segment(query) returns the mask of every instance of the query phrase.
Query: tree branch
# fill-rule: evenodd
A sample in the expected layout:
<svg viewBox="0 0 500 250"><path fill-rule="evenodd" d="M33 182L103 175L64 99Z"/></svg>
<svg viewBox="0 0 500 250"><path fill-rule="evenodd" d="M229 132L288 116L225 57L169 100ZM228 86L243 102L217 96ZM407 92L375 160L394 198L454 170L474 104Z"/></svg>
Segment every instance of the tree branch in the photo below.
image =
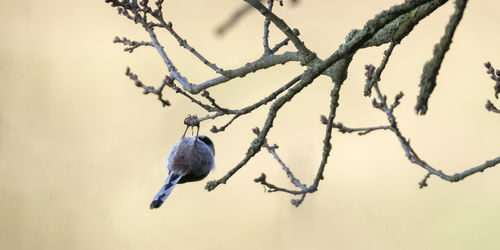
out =
<svg viewBox="0 0 500 250"><path fill-rule="evenodd" d="M254 129L256 137L249 146L243 159L219 179L207 182L206 190L213 190L220 184L225 183L264 147L280 165L295 189L283 188L267 182L264 172L256 181L261 184L270 192L284 192L301 197L292 201L292 205L299 206L308 194L317 191L332 149L332 129L336 129L343 133L356 133L363 135L380 130L390 130L398 139L404 152L409 161L425 169L427 173L419 183L420 188L427 186L430 175L435 175L446 181L453 182L459 181L469 176L500 164L500 156L459 173L449 175L431 166L419 157L399 128L394 113L403 96L402 92L396 95L393 103L388 104L386 96L382 94L379 86L382 74L394 49L413 29L420 21L446 2L448 0L408 0L380 13L366 23L362 29L355 29L350 32L342 45L323 60L305 46L304 42L300 39L298 30L292 28L273 12L274 0L267 0L267 8L258 0L245 0L249 5L233 19L232 23L253 7L264 16L263 38L264 55L233 70L224 70L206 58L174 30L172 23L164 19L162 9L163 0L155 1L153 8L149 7L149 1L123 0L105 0L118 9L119 14L141 25L149 35L151 41L137 41L116 37L114 42L124 44L125 51L132 52L140 46L154 47L160 55L169 72L159 87L147 86L140 81L138 76L127 68L126 74L136 86L142 88L144 94L155 94L163 106L171 105L169 101L163 98L163 89L167 86L188 99L209 113L199 119L193 115L197 127L204 120L213 119L226 115L230 117L221 127L212 126L211 132L222 132L239 118L271 102L262 129ZM275 118L282 107L313 82L321 74L329 76L333 84L330 91L330 107L328 116L321 116L321 122L326 125L322 145L321 160L315 176L310 185L303 184L279 156L276 150L279 146L267 144L267 136L273 127ZM372 105L386 114L389 125L350 128L335 120L340 98L340 90L347 77L350 62L359 49L390 43L378 68L370 64L366 66L366 84L363 95L370 96L373 89L376 93ZM259 101L239 109L231 109L220 106L214 97L208 92L209 88L263 69L286 63L292 61L297 61L306 68L301 73ZM454 13L450 18L443 37L436 46L433 58L425 66L422 74L421 89L416 108L417 113L426 114L428 99L436 84L436 78L445 55L449 48L455 31L463 15L468 0L456 0ZM157 37L157 32L165 30L176 39L178 43L215 72L217 76L197 84L192 83L179 72ZM269 42L269 26L271 22L287 37L271 49ZM495 84L494 90L497 100L500 93L500 71L494 69L488 61L485 65ZM290 40L297 50L275 55L278 50L288 44ZM490 111L500 113L489 99L485 107ZM200 101L195 95L201 93ZM174 81L179 82L179 87Z"/></svg>
<svg viewBox="0 0 500 250"><path fill-rule="evenodd" d="M420 89L420 93L417 99L417 103L415 107L417 114L425 115L428 109L428 100L436 85L436 79L445 55L449 48L456 29L462 18L468 0L455 0L455 12L450 18L449 22L446 27L444 36L441 39L439 43L435 45L434 49L433 58L425 64L421 78Z"/></svg>
<svg viewBox="0 0 500 250"><path fill-rule="evenodd" d="M244 0L256 9L269 20L274 24L290 39L301 55L301 64L305 65L309 63L313 59L316 57L314 53L311 52L286 23L286 22L277 16L268 9L263 5L261 4L259 0Z"/></svg>
<svg viewBox="0 0 500 250"><path fill-rule="evenodd" d="M226 183L228 179L246 164L261 148L269 131L273 125L274 120L278 111L285 103L289 101L304 88L311 84L315 78L321 74L339 60L350 56L368 40L379 30L399 16L429 1L429 0L416 0L412 1L408 1L400 5L397 5L379 14L374 18L366 23L365 27L354 35L334 53L324 61L312 63L304 73L299 83L290 88L286 94L276 99L271 106L263 127L258 136L251 144L243 160L221 178L217 180L209 181L205 188L209 191L215 189L218 185ZM332 126L338 104L339 94L341 83L337 82L332 90L331 97L332 97L331 108L324 140L323 155L316 177L312 185L308 187L308 191L312 192L316 191L327 161L331 148L331 142L330 144ZM269 18L273 23L278 19ZM255 1L247 0L259 6ZM270 14L264 10L264 13Z"/></svg>
<svg viewBox="0 0 500 250"><path fill-rule="evenodd" d="M266 55L271 54L271 50L269 47L269 28L270 22L269 18L266 17L265 21L264 22L264 33L263 37L264 55ZM268 5L267 9L271 12L272 12L272 9L274 0L268 0Z"/></svg>

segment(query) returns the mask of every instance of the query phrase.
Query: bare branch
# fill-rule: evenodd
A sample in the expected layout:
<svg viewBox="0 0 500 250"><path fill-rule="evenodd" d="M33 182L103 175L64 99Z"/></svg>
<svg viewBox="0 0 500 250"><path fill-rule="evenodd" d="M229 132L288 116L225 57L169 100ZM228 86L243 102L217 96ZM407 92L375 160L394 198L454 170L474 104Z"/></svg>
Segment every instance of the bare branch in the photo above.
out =
<svg viewBox="0 0 500 250"><path fill-rule="evenodd" d="M269 47L269 28L270 20L266 17L265 21L264 22L264 33L263 38L264 54L267 55L271 53L271 51ZM272 12L272 9L274 0L268 0L268 7L267 7L270 12Z"/></svg>
<svg viewBox="0 0 500 250"><path fill-rule="evenodd" d="M228 81L237 77L241 77L251 72L254 72L260 69L264 69L291 61L298 61L298 54L290 51L280 55L270 55L264 56L253 62L245 64L244 66L234 70L225 71L223 75L204 82L198 85L192 84L183 76L179 73L156 38L156 35L152 29L149 29L148 32L151 37L153 46L157 49L168 69L171 77L175 79L181 83L183 89L193 94L197 94L208 88Z"/></svg>
<svg viewBox="0 0 500 250"><path fill-rule="evenodd" d="M303 58L301 61L302 64L306 64L316 57L304 44L287 24L282 19L278 17L263 5L261 4L259 0L244 0L251 5L256 9L269 20L274 24L289 38L300 53L302 54Z"/></svg>
<svg viewBox="0 0 500 250"><path fill-rule="evenodd" d="M278 155L275 150L279 147L275 144L271 147L266 141L263 145L268 151L275 159L280 165L287 175L291 182L293 184L297 187L301 188L303 190L307 188L306 185L302 184L294 175L291 171L281 159ZM259 135L260 131L261 130L257 127L252 130L256 135Z"/></svg>
<svg viewBox="0 0 500 250"><path fill-rule="evenodd" d="M189 94L182 90L182 89L175 85L174 81L167 75L164 80L164 81L168 87L172 88L175 92L175 93L179 93L184 96L186 97L194 103L206 110L210 112L216 111L219 110L218 108L207 105L196 99Z"/></svg>
<svg viewBox="0 0 500 250"><path fill-rule="evenodd" d="M304 88L313 82L313 80L335 63L340 60L349 57L377 32L390 22L400 15L409 11L424 3L429 2L429 0L416 0L412 1L408 1L400 5L397 5L388 10L381 13L367 23L363 29L359 31L353 36L334 53L324 61L311 66L306 70L301 78L301 81L288 90L286 94L275 100L271 106L266 120L258 136L251 144L243 160L221 178L207 183L206 188L209 191L215 189L218 185L223 184L252 158L256 153L260 151L262 145L265 141L267 135L272 126L278 110ZM332 99L329 117L325 135L322 158L316 177L312 185L308 187L308 191L312 192L316 191L320 180L323 178L323 172L329 155L331 150L331 142L330 144L332 126L338 104L339 94L342 81L335 84L331 94ZM266 16L270 15L270 19L273 23L277 21L277 17L273 19L272 14L264 7L264 12ZM260 8L261 4L252 0L247 0L255 7ZM292 42L295 41L291 38Z"/></svg>
<svg viewBox="0 0 500 250"><path fill-rule="evenodd" d="M276 144L272 146L269 146L268 144L264 144L266 145L263 145L268 151L275 159L280 165L287 175L291 182L293 184L297 187L303 189L301 190L305 190L307 187L307 186L303 184L295 177L291 171L281 159L276 152L275 149L279 148L278 147Z"/></svg>
<svg viewBox="0 0 500 250"><path fill-rule="evenodd" d="M254 179L254 181L259 183L263 185L268 188L268 192L277 192L279 191L289 193L295 195L302 194L301 199L292 199L291 202L294 206L298 207L302 202L305 198L306 194L308 193L307 186L301 183L294 175L290 169L281 159L276 152L278 145L274 144L272 147L266 141L263 145L279 164L287 175L290 180L292 184L301 189L300 191L297 191L279 187L266 181L266 177L263 172L259 178ZM260 129L257 127L251 130L257 135L261 134L260 133Z"/></svg>
<svg viewBox="0 0 500 250"><path fill-rule="evenodd" d="M171 22L166 23L162 17L161 15L156 15L157 20L160 21L161 25L170 32L171 35L178 41L180 46L184 47L186 49L190 52L206 65L216 72L220 74L224 74L224 70L223 69L218 67L213 63L212 63L198 52L197 50L190 46L186 40L181 37L173 30L173 26Z"/></svg>
<svg viewBox="0 0 500 250"><path fill-rule="evenodd" d="M497 99L499 98L500 90L500 70L495 70L493 66L492 66L490 62L486 62L484 65L487 69L487 73L490 75L491 79L495 81L494 92L495 90L495 98Z"/></svg>
<svg viewBox="0 0 500 250"><path fill-rule="evenodd" d="M437 176L444 180L451 182L457 182L469 176L478 172L481 172L488 168L493 167L500 163L500 156L493 159L485 162L485 163L456 174L452 175L448 175L439 170L432 167L424 161L416 154L414 150L410 145L409 141L403 136L399 129L395 118L392 110L388 108L386 103L381 94L377 84L376 83L374 87L376 90L380 101L383 105L383 109L387 115L388 119L391 124L392 130L399 140L404 151L407 157L411 162L420 166L428 171L429 173Z"/></svg>
<svg viewBox="0 0 500 250"><path fill-rule="evenodd" d="M389 126L380 126L368 127L354 128L350 128L345 126L341 123L335 123L334 122L333 127L339 130L339 132L344 133L349 133L358 132L358 135L365 135L373 131L380 130L388 130L393 129Z"/></svg>
<svg viewBox="0 0 500 250"><path fill-rule="evenodd" d="M266 176L263 172L261 175L261 176L255 179L254 180L254 181L263 185L270 189L267 191L270 192L283 192L296 195L303 194L303 191L299 191L293 190L288 189L279 187L266 181Z"/></svg>
<svg viewBox="0 0 500 250"><path fill-rule="evenodd" d="M190 88L185 90L191 93L195 94L199 93L203 90L208 88L228 81L235 78L243 77L249 73L255 72L262 69L266 69L273 66L280 65L284 64L291 61L299 61L299 57L298 53L294 52L286 52L280 55L265 55L258 59L252 62L247 63L243 66L239 68L232 70L228 70L224 72L224 75L211 79L197 85L190 85Z"/></svg>
<svg viewBox="0 0 500 250"><path fill-rule="evenodd" d="M220 184L224 183L242 167L259 151L263 143L262 139L265 139L265 136L261 137L263 132L261 132L258 138L253 141L245 156L243 160L242 160L232 169L221 178L218 180L210 181L207 183L205 188L209 191L213 190L215 188ZM291 90L286 94L273 103L269 112L274 112L274 116L272 115L268 115L268 119L272 116L270 124L266 120L267 129L266 134L272 125L272 121L274 118L277 111L276 106L275 107L277 101L281 101L279 105L283 105L286 101L286 98L290 98L292 97L287 97ZM302 74L293 79L287 84L283 86L291 85L290 86L301 79L302 79ZM298 84L293 86L297 89ZM298 87L301 89L304 87Z"/></svg>
<svg viewBox="0 0 500 250"><path fill-rule="evenodd" d="M149 28L147 29L146 29L150 36L152 41L153 46L155 47L162 58L168 69L170 73L170 77L171 77L178 81L183 87L185 89L191 93L192 88L192 84L188 82L188 80L178 72L176 68L169 57L167 55L163 47L159 42L153 29Z"/></svg>
<svg viewBox="0 0 500 250"><path fill-rule="evenodd" d="M367 78L364 93L365 96L370 96L371 94L371 90L374 84L379 82L381 79L381 75L387 64L394 48L399 42L392 42L384 53L384 56L380 65L376 70L377 71L373 72L374 67L369 69L373 71L367 71Z"/></svg>
<svg viewBox="0 0 500 250"><path fill-rule="evenodd" d="M393 42L398 43L407 36L420 21L429 15L449 0L433 0L422 4L414 9L401 15L389 23L381 29L377 31L375 35L362 46L364 47L379 46L384 44ZM349 36L354 34L359 30L352 30Z"/></svg>
<svg viewBox="0 0 500 250"><path fill-rule="evenodd" d="M147 86L145 85L139 80L137 75L132 72L131 71L129 67L127 67L125 74L132 80L133 80L136 86L144 89L143 94L147 95L148 94L152 93L158 96L158 100L162 103L163 106L170 106L171 104L168 100L164 99L163 98L162 93L163 89L167 83L164 81L161 86L157 89L151 86Z"/></svg>
<svg viewBox="0 0 500 250"><path fill-rule="evenodd" d="M424 177L421 182L417 183L419 184L419 188L422 189L424 187L428 186L427 181L431 175L430 171L429 173L427 173Z"/></svg>
<svg viewBox="0 0 500 250"><path fill-rule="evenodd" d="M227 123L222 126L218 128L215 126L214 126L209 130L213 133L217 133L220 132L225 131L225 130L228 126L232 124L233 120L234 121L242 115L244 114L237 114L233 116Z"/></svg>
<svg viewBox="0 0 500 250"><path fill-rule="evenodd" d="M170 73L170 76L180 82L184 90L193 94L197 94L208 88L228 81L235 78L244 76L249 73L254 72L261 69L265 69L276 65L280 65L292 61L298 61L299 58L296 52L289 52L279 55L267 55L260 58L253 62L248 63L241 67L233 70L224 71L224 75L208 80L198 85L190 83L185 77L181 75L168 57L163 48L159 43L154 32L152 30L148 30L153 42L153 44L161 56L167 67Z"/></svg>
<svg viewBox="0 0 500 250"><path fill-rule="evenodd" d="M449 48L456 29L460 22L467 4L467 0L455 0L455 12L450 18L449 22L446 27L445 33L438 44L435 45L434 49L433 58L425 64L421 78L420 89L420 93L417 99L417 103L415 107L417 114L425 115L428 109L428 100L436 85L436 78L438 74L445 55Z"/></svg>
<svg viewBox="0 0 500 250"><path fill-rule="evenodd" d="M214 125L210 131L215 132L223 131L241 117L271 102L268 112L261 129L254 129L256 137L249 146L243 159L219 179L208 182L205 188L210 191L225 183L264 147L271 154L281 167L295 188L286 188L277 186L268 182L264 173L254 180L261 184L270 192L284 192L301 197L292 200L292 205L299 206L308 194L317 191L332 150L332 129L336 129L343 133L356 133L363 135L380 130L390 130L398 139L404 152L409 161L425 169L426 174L419 184L420 189L426 186L431 175L435 175L446 181L453 182L459 181L469 176L500 164L500 156L459 173L448 175L430 165L419 157L399 128L394 112L403 97L402 91L396 95L392 103L388 103L388 98L380 91L380 79L394 49L413 29L420 21L448 0L417 0L407 1L382 12L367 22L361 30L355 29L350 32L342 45L325 59L321 59L303 43L296 28L292 30L286 22L273 13L274 0L268 0L266 7L258 0L244 0L249 4L239 16L253 8L259 11L264 17L263 38L264 55L233 70L224 70L206 58L174 30L171 22L165 21L162 10L163 0L158 0L149 7L148 0L106 0L118 9L119 14L141 25L148 33L151 41L132 41L126 38L115 37L114 43L123 43L125 51L132 52L140 46L152 46L157 50L169 72L158 88L144 85L136 74L127 69L126 74L136 86L142 88L144 94L156 94L163 106L171 105L169 101L163 98L163 89L167 86L204 109L207 113L204 117L188 116L191 125L198 126L202 121L228 115L226 122L218 128ZM315 176L310 185L306 185L294 175L289 167L277 152L278 145L268 145L267 136L273 127L278 112L299 93L314 82L316 78L322 74L330 77L333 84L330 91L330 104L328 116L321 116L321 122L326 125L322 145L321 160ZM337 108L339 104L341 87L346 79L350 62L359 49L390 43L379 66L366 65L366 83L364 95L369 96L373 90L376 94L372 105L385 113L389 124L385 125L351 128L335 121ZM298 61L304 68L302 72L259 101L239 109L221 107L215 97L210 95L209 88L263 69L286 63L292 61ZM422 77L421 89L416 108L417 113L426 114L428 99L435 86L438 72L466 6L467 0L456 0L455 12L451 17L443 37L434 50L434 57L426 64ZM216 73L216 77L205 80L197 84L190 82L178 69L157 37L158 32L167 30L179 44ZM271 22L287 37L271 49L269 42L269 26ZM488 73L495 82L495 98L500 94L500 71L494 69L489 62L485 64ZM295 45L293 51L275 55L278 50L287 45L290 40ZM492 112L500 113L489 99L485 107ZM231 23L235 22L240 17L236 16ZM196 97L200 92L202 97ZM278 2L283 6L283 1Z"/></svg>
<svg viewBox="0 0 500 250"><path fill-rule="evenodd" d="M249 106L247 106L238 110L227 110L223 113L218 113L214 115L209 115L199 119L202 121L208 119L213 119L219 116L229 114L235 114L235 117L226 124L220 128L212 128L213 132L217 132L222 131L229 125L237 118L242 115L245 115L275 99L279 95L299 81L302 75L299 75L286 84L281 87L266 97L259 101Z"/></svg>
<svg viewBox="0 0 500 250"><path fill-rule="evenodd" d="M386 113L388 120L391 125L392 129L391 130L396 136L398 138L407 158L413 163L420 166L425 169L431 174L439 177L444 180L451 182L457 182L469 176L478 172L481 172L488 168L493 167L500 163L500 156L493 159L485 162L485 163L453 175L449 175L442 172L442 171L432 167L419 157L411 146L409 142L402 134L397 124L396 119L393 113L393 109L394 104L389 108L386 102L386 97L382 95L377 83L375 83L374 88L376 91L379 100L378 107ZM420 187L423 187L427 185L426 181L428 177L420 183ZM399 101L402 97L401 93L395 98L395 103Z"/></svg>
<svg viewBox="0 0 500 250"><path fill-rule="evenodd" d="M270 50L270 54L274 54L275 53L281 48L284 46L288 45L288 42L291 40L287 37L281 42L277 44ZM292 29L293 33L298 36L300 35L300 33L298 29Z"/></svg>
<svg viewBox="0 0 500 250"><path fill-rule="evenodd" d="M154 45L150 42L140 41L142 42L134 41L130 40L125 37L121 38L121 39L117 36L116 36L113 41L113 43L122 43L126 46L124 49L124 51L131 53L137 48L141 46L152 46Z"/></svg>

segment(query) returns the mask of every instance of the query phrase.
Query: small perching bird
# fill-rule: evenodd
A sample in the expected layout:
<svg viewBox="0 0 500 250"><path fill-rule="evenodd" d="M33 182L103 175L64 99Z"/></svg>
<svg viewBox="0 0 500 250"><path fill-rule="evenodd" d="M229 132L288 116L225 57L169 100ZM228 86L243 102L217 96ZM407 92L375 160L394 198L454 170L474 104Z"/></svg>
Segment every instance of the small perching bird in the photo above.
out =
<svg viewBox="0 0 500 250"><path fill-rule="evenodd" d="M204 179L215 166L214 154L215 155L213 142L205 135L198 135L198 131L196 137L182 137L180 141L172 148L168 156L166 166L169 173L164 185L156 195L151 203L150 208L151 209L159 208L165 201L172 191L176 184L197 181Z"/></svg>

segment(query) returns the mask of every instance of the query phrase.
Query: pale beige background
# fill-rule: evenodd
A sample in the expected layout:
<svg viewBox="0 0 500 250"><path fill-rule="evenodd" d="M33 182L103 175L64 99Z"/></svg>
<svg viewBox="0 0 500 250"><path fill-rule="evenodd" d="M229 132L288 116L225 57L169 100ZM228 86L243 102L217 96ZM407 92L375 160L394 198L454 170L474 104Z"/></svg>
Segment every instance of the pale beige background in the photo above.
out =
<svg viewBox="0 0 500 250"><path fill-rule="evenodd" d="M226 184L209 193L204 190L205 181L177 187L165 206L153 212L147 207L166 176L164 165L166 155L183 131L182 119L189 113L205 114L185 99L166 91L174 106L164 109L153 96L145 96L124 75L125 66L130 66L147 84L159 84L166 69L153 49L143 48L132 54L122 52L122 47L111 42L116 34L138 40L147 39L146 34L102 1L53 1L1 1L0 17L0 249L500 249L500 197L500 169L491 169L456 184L445 183L432 176L429 187L421 191L416 185L426 173L406 160L396 138L384 131L363 136L335 134L333 153L318 192L309 196L299 208L291 207L288 195L267 193L251 180L265 171L273 182L288 185L287 180L269 154L262 152ZM425 160L449 173L458 172L500 155L500 116L484 110L484 103L493 97L493 84L482 65L487 59L500 68L498 25L499 0L470 1L439 76L439 84L430 101L430 113L422 118L413 114L421 68L430 55L453 9L451 2L423 22L397 48L383 76L382 88L391 98L402 89L406 95L397 112L401 128ZM191 44L223 68L233 68L261 55L261 15L252 13L223 38L213 36L215 27L240 5L240 1L166 1L165 15ZM268 139L280 144L279 152L300 178L310 184L319 162L323 129L318 117L328 112L330 81L323 76L283 108ZM294 8L277 8L279 13L291 26L299 28L306 45L324 58L336 49L351 28L358 28L381 10L401 1L358 1L303 1ZM385 122L384 115L371 107L369 98L362 98L364 63L380 63L383 48L371 48L356 55L343 90L338 120L353 126L379 125ZM238 107L249 104L295 76L300 67L291 63L213 89L210 93L223 105ZM263 124L266 108L237 121L224 133L212 135L216 148L217 169L208 179L219 178L242 158L253 136L249 129ZM160 38L179 69L195 83L215 75L180 47L171 38L163 33ZM224 120L204 122L202 129L203 134L213 125L222 125ZM271 34L273 43L283 38L273 29Z"/></svg>

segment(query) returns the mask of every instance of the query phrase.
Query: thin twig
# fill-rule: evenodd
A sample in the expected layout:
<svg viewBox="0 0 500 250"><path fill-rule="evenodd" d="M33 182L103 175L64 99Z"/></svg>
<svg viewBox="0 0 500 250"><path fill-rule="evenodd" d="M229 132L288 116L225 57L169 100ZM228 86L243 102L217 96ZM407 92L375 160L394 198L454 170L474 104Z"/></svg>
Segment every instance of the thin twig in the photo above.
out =
<svg viewBox="0 0 500 250"><path fill-rule="evenodd" d="M424 177L418 184L419 184L419 188L421 189L427 186L428 186L427 181L431 175L431 174L429 171Z"/></svg>
<svg viewBox="0 0 500 250"><path fill-rule="evenodd" d="M214 126L209 130L213 133L217 133L220 132L225 131L225 130L228 126L232 124L233 120L234 121L242 115L244 114L242 112L241 114L237 114L232 117L227 123L222 126L221 125L218 129L216 126Z"/></svg>
<svg viewBox="0 0 500 250"><path fill-rule="evenodd" d="M167 84L166 85L171 88L177 93L179 93L183 95L193 102L194 103L203 108L209 112L219 111L221 109L205 104L191 96L191 95L187 93L177 86L175 84L173 80L167 75L164 80Z"/></svg>
<svg viewBox="0 0 500 250"><path fill-rule="evenodd" d="M171 22L166 23L164 19L163 19L161 15L154 15L157 20L161 23L162 27L169 31L172 36L179 42L179 45L185 48L206 65L216 72L220 74L224 74L224 70L223 69L216 66L216 64L211 62L202 55L195 49L189 45L187 41L180 36L174 31L173 26Z"/></svg>
<svg viewBox="0 0 500 250"><path fill-rule="evenodd" d="M163 89L167 83L165 82L167 81L163 81L161 85L158 89L153 88L155 87L145 85L140 81L137 75L132 72L131 71L129 67L127 67L126 70L125 75L127 75L130 79L134 81L135 86L139 87L144 89L143 94L147 95L151 93L156 95L158 96L158 100L162 103L163 106L170 106L171 104L169 100L163 99L162 93Z"/></svg>
<svg viewBox="0 0 500 250"><path fill-rule="evenodd" d="M269 27L270 21L266 16L264 23L264 32L263 38L264 54L267 55L271 53L271 51L269 47ZM272 9L274 0L268 0L268 7L267 7L270 12L272 12Z"/></svg>
<svg viewBox="0 0 500 250"><path fill-rule="evenodd" d="M302 189L303 190L307 189L307 186L301 183L300 180L297 179L291 171L281 159L278 155L275 150L278 147L274 145L275 146L264 145L264 146L268 151L275 159L280 165L287 175L291 182L293 184L297 187Z"/></svg>
<svg viewBox="0 0 500 250"><path fill-rule="evenodd" d="M287 175L290 180L292 184L301 189L302 195L300 199L292 199L291 202L294 206L298 207L302 203L305 198L306 194L307 186L301 183L299 179L296 178L290 169L281 159L275 150L279 147L275 144L271 146L266 141L263 145L279 164ZM289 193L297 196L297 191L279 187L266 181L266 177L263 172L260 177L255 179L254 181L260 183L269 189L268 192L275 192L279 191ZM257 127L251 130L257 135L261 134L260 133L260 129Z"/></svg>
<svg viewBox="0 0 500 250"><path fill-rule="evenodd" d="M487 62L483 64L487 69L487 74L489 74L491 79L496 82L495 83L494 90L495 94L495 98L497 99L499 98L500 90L500 70L495 70L493 66L492 66L490 62Z"/></svg>
<svg viewBox="0 0 500 250"><path fill-rule="evenodd" d="M137 48L141 46L152 46L154 45L150 42L140 41L134 41L130 40L127 38L126 37L120 38L117 36L116 36L113 41L113 43L122 43L126 46L124 49L124 51L131 53Z"/></svg>
<svg viewBox="0 0 500 250"><path fill-rule="evenodd" d="M188 80L178 72L176 68L169 57L167 55L163 47L159 42L153 29L146 29L149 34L152 41L154 47L155 47L162 58L168 69L170 73L170 77L171 77L178 81L182 85L184 89L187 89L190 93L192 88L192 84L188 82Z"/></svg>
<svg viewBox="0 0 500 250"><path fill-rule="evenodd" d="M358 135L365 135L371 132L378 130L388 130L393 129L389 126L380 126L368 127L354 128L350 128L345 126L341 123L335 123L334 122L333 127L338 129L340 133L349 133L358 132Z"/></svg>
<svg viewBox="0 0 500 250"><path fill-rule="evenodd" d="M254 179L254 181L263 185L270 189L267 191L270 192L283 192L296 195L303 194L305 193L301 190L292 190L284 188L279 187L266 181L266 176L263 172L260 177Z"/></svg>
<svg viewBox="0 0 500 250"><path fill-rule="evenodd" d="M225 113L227 113L229 110L225 108L220 107L216 102L214 98L211 97L209 92L207 90L203 90L201 96L207 99L212 105L214 107L219 111L221 111Z"/></svg>
<svg viewBox="0 0 500 250"><path fill-rule="evenodd" d="M275 144L271 146L266 141L263 145L263 147L267 149L268 151L275 159L280 165L284 171L287 175L291 182L293 184L297 187L303 189L303 190L307 188L307 186L301 183L294 175L291 171L281 159L277 153L276 154L276 150L279 146ZM259 135L260 131L261 130L257 127L252 130L256 135Z"/></svg>
<svg viewBox="0 0 500 250"><path fill-rule="evenodd" d="M384 56L380 65L375 71L374 74L367 75L367 78L364 93L365 96L370 96L371 94L371 90L374 84L379 82L381 79L381 75L386 66L393 51L395 47L395 46L399 44L399 40L398 42L391 42L388 48L384 53ZM370 73L369 71L366 73Z"/></svg>
<svg viewBox="0 0 500 250"><path fill-rule="evenodd" d="M282 42L278 43L270 50L270 54L274 54L275 53L281 48L284 46L286 46L290 40L287 36ZM299 36L300 34L299 30L297 29L293 29L292 31L295 35Z"/></svg>
<svg viewBox="0 0 500 250"><path fill-rule="evenodd" d="M280 29L292 42L299 52L306 56L312 54L313 54L298 37L286 23L285 21L284 21L273 13L263 5L261 4L259 0L244 0L251 5Z"/></svg>
<svg viewBox="0 0 500 250"><path fill-rule="evenodd" d="M264 105L275 99L276 97L299 81L302 76L301 74L290 81L261 100L253 104L237 110L226 110L226 112L221 112L216 114L208 115L199 119L201 121L209 119L213 119L219 116L231 114L234 114L239 117L242 115L247 114L263 105ZM219 129L215 128L214 131L222 131L237 118L237 117L233 117L228 123L220 128Z"/></svg>

